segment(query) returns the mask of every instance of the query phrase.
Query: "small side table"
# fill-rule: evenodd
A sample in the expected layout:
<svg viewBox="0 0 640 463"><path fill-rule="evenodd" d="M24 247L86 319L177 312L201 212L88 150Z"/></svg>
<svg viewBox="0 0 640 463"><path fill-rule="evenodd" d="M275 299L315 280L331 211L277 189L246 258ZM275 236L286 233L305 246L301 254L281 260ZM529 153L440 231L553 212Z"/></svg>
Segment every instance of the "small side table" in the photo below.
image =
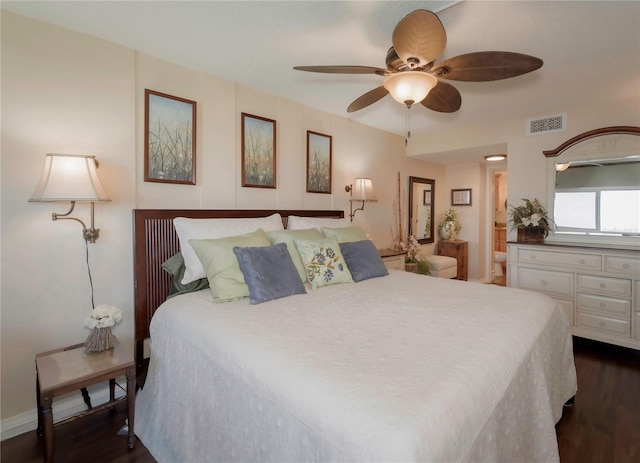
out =
<svg viewBox="0 0 640 463"><path fill-rule="evenodd" d="M128 447L133 448L135 443L134 426L135 380L135 363L133 357L116 339L114 347L98 353L86 353L82 343L65 348L42 353L36 355L36 379L38 418L38 434L45 436L45 462L53 462L53 423L52 406L53 398L80 389L89 409L67 419L69 420L88 415L114 406L121 401L127 400L128 416ZM110 387L110 401L92 409L85 387L108 380ZM115 379L119 376L127 376L126 396L115 400ZM62 424L65 420L55 425Z"/></svg>
<svg viewBox="0 0 640 463"><path fill-rule="evenodd" d="M440 240L437 245L438 255L452 257L457 260L457 280L468 280L468 242L463 240Z"/></svg>
<svg viewBox="0 0 640 463"><path fill-rule="evenodd" d="M401 251L397 251L389 249L378 249L378 252L388 270L405 270L405 260L406 252Z"/></svg>

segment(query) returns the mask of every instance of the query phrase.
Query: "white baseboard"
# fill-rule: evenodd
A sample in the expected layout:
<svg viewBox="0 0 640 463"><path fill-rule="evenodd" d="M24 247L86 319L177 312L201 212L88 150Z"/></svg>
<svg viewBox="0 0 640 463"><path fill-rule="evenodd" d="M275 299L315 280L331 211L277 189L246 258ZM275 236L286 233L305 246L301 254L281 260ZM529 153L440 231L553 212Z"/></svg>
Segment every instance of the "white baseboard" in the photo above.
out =
<svg viewBox="0 0 640 463"><path fill-rule="evenodd" d="M30 431L35 431L37 427L37 411L35 408L28 411L1 421L1 435L0 440L4 440ZM54 399L52 408L53 410L54 423L65 419L76 414L86 410L86 406L81 395L80 390L76 393L71 393L63 397ZM88 389L90 394L92 405L96 406L109 401L109 388L105 384ZM120 388L116 386L116 398L126 395Z"/></svg>

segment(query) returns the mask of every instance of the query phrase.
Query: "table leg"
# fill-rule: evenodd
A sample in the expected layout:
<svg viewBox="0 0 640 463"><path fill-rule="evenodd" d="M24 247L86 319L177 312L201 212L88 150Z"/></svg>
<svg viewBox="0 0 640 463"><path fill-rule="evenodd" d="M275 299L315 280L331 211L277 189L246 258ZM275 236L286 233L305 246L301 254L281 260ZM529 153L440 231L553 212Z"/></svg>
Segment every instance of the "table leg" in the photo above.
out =
<svg viewBox="0 0 640 463"><path fill-rule="evenodd" d="M52 407L53 393L46 393L41 395L39 393L40 401L39 412L42 418L43 432L45 447L45 462L49 463L53 462L53 422Z"/></svg>
<svg viewBox="0 0 640 463"><path fill-rule="evenodd" d="M109 387L110 391L109 400L111 402L115 401L115 388L116 382L115 378L113 378L109 380ZM111 406L110 409L111 414L115 414L115 407Z"/></svg>
<svg viewBox="0 0 640 463"><path fill-rule="evenodd" d="M43 419L41 409L41 405L40 388L39 377L36 373L36 388L37 410L37 435L42 437L43 433Z"/></svg>
<svg viewBox="0 0 640 463"><path fill-rule="evenodd" d="M135 401L136 379L136 371L135 367L131 367L126 370L127 391L128 431L128 447L133 448L135 443L134 424Z"/></svg>
<svg viewBox="0 0 640 463"><path fill-rule="evenodd" d="M81 391L84 402L86 405L88 409L92 409L91 399L87 390L87 388L81 388Z"/></svg>

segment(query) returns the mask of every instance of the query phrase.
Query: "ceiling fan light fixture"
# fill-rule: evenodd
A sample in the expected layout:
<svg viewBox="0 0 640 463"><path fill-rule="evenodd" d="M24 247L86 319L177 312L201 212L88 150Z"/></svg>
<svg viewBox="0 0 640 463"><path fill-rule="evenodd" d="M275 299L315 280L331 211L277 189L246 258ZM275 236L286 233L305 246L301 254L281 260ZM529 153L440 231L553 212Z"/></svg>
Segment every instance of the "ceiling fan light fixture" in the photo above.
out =
<svg viewBox="0 0 640 463"><path fill-rule="evenodd" d="M430 74L420 71L406 71L390 75L384 79L383 87L388 90L392 97L401 104L405 104L409 107L414 103L421 102L438 83L437 78Z"/></svg>

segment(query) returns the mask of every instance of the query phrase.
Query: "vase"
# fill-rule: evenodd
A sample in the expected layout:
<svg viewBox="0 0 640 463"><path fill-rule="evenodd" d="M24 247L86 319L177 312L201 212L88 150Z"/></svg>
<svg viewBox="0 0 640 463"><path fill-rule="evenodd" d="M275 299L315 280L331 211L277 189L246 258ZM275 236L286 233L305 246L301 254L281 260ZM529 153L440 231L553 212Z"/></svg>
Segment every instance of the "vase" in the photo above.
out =
<svg viewBox="0 0 640 463"><path fill-rule="evenodd" d="M417 268L418 264L415 262L411 263L405 263L405 270L406 272L417 273L418 269Z"/></svg>
<svg viewBox="0 0 640 463"><path fill-rule="evenodd" d="M454 221L449 221L442 224L439 229L440 236L442 240L456 240L457 238L456 225Z"/></svg>
<svg viewBox="0 0 640 463"><path fill-rule="evenodd" d="M103 328L96 328L92 329L84 344L84 348L86 352L101 352L114 346L115 336L112 334L110 326Z"/></svg>
<svg viewBox="0 0 640 463"><path fill-rule="evenodd" d="M526 227L524 228L518 228L517 233L517 241L520 243L543 243L545 236L545 229L542 227Z"/></svg>

